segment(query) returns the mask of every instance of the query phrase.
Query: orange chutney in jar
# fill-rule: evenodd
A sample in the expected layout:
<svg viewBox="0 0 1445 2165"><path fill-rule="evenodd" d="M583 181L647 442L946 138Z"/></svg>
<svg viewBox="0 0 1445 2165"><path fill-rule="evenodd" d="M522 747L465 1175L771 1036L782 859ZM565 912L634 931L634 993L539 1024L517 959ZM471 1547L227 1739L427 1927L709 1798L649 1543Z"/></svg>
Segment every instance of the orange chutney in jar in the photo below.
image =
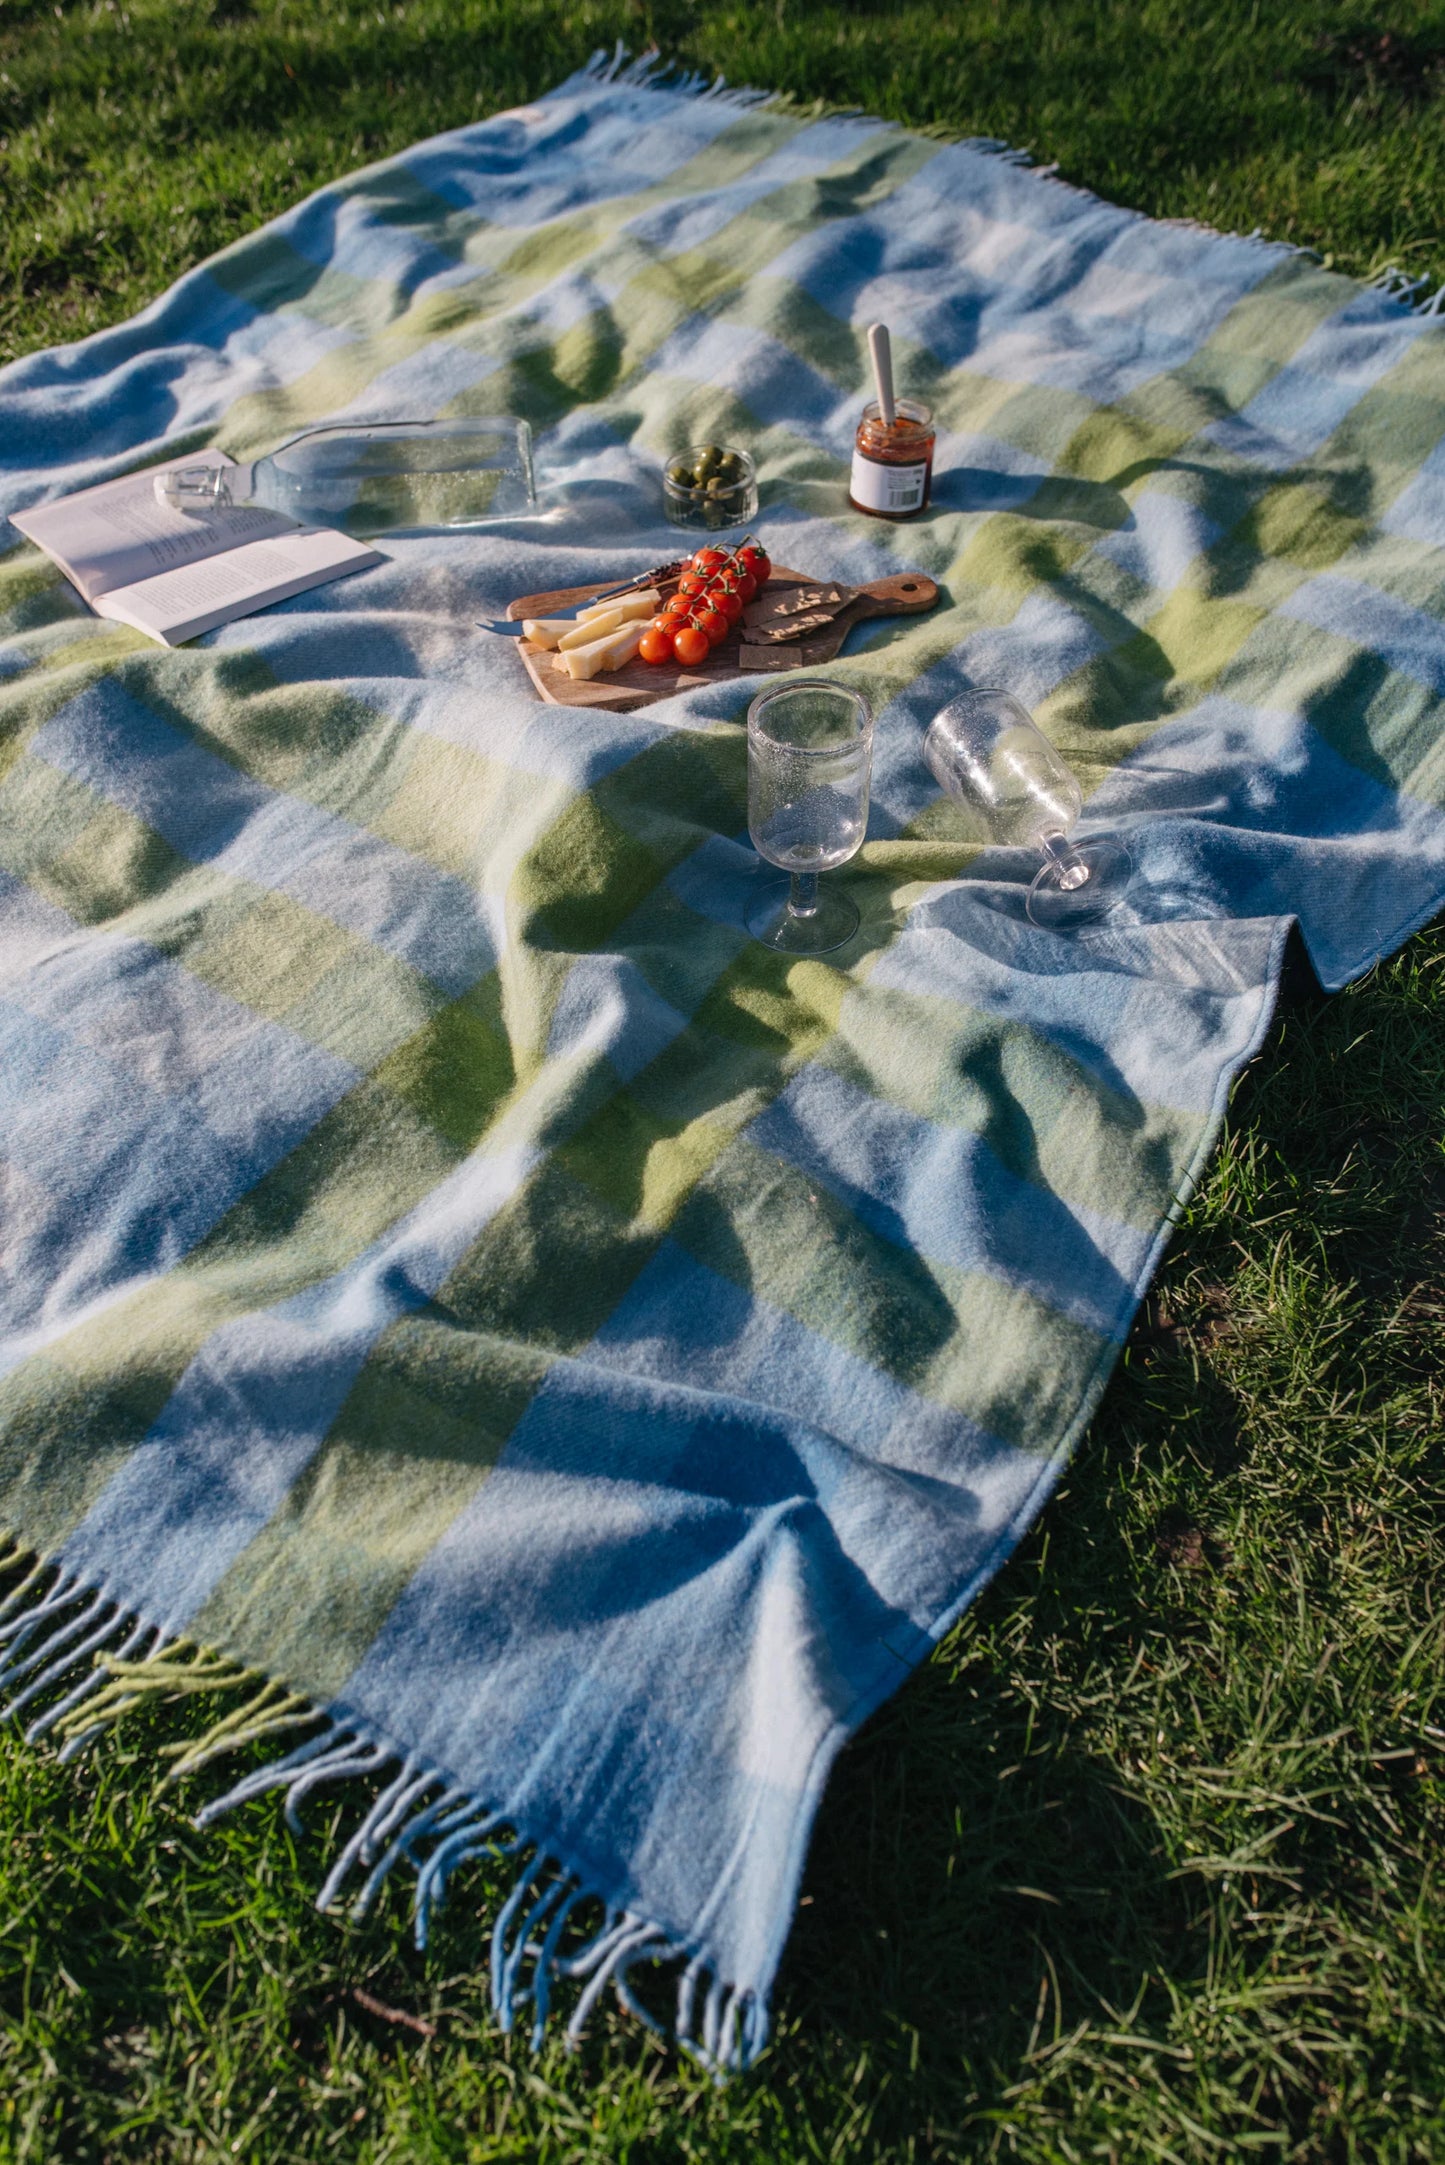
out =
<svg viewBox="0 0 1445 2165"><path fill-rule="evenodd" d="M856 434L848 499L856 511L899 521L920 514L929 504L936 434L930 408L918 400L898 398L894 423L884 423L877 400L868 401Z"/></svg>

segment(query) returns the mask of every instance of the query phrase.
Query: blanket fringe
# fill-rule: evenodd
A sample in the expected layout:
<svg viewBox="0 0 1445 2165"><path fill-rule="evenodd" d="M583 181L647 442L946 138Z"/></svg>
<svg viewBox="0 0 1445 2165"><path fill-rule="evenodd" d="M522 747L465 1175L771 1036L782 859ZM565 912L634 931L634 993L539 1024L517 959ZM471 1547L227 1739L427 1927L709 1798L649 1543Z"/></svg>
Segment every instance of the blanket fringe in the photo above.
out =
<svg viewBox="0 0 1445 2165"><path fill-rule="evenodd" d="M799 98L790 92L731 86L722 74L713 78L666 61L655 45L634 57L620 38L611 53L598 48L582 69L550 95L564 94L573 84L620 85L712 100L741 109L769 108L877 128L887 123L859 108ZM960 137L944 123L910 127L909 132L999 159L1090 202L1104 202L1094 191L1060 178L1056 162L1036 164L1032 151L989 137ZM1411 277L1392 264L1361 283L1397 302L1408 313L1431 319L1445 314L1445 282L1428 295L1429 276ZM1307 245L1271 239L1260 226L1245 234L1223 234L1220 229L1193 218L1160 218L1153 222L1178 230L1254 243L1280 257L1296 256L1320 262L1320 251ZM1145 218L1147 214L1110 205L1132 218Z"/></svg>
<svg viewBox="0 0 1445 2165"><path fill-rule="evenodd" d="M698 70L685 70L665 61L656 45L630 59L629 50L620 38L610 56L603 48L594 52L580 73L580 78L594 83L663 90L723 104L729 108L745 109L787 103L786 95L756 88L730 86L722 74L710 79Z"/></svg>
<svg viewBox="0 0 1445 2165"><path fill-rule="evenodd" d="M1379 291L1396 300L1413 314L1425 318L1436 318L1445 312L1445 282L1431 290L1431 280L1429 274L1411 275L1395 265L1388 264L1365 282L1371 289Z"/></svg>
<svg viewBox="0 0 1445 2165"><path fill-rule="evenodd" d="M198 1829L267 1792L282 1791L285 1820L299 1832L304 1802L322 1788L355 1780L383 1784L334 1859L316 1896L317 1908L331 1910L357 1874L348 1914L361 1921L398 1865L412 1869L415 1940L420 1950L455 1872L477 1858L517 1860L514 1883L494 1922L490 1950L492 2008L501 2031L510 2034L529 2005L532 2049L543 2045L554 1988L563 1980L581 1987L562 2035L575 2048L596 2005L610 1988L622 2009L658 2035L667 2032L629 1981L638 1964L681 1964L671 2036L718 2076L750 2066L767 2042L767 2008L756 1993L727 1985L707 1956L632 1908L612 1903L570 1863L417 1754L406 1754L366 1723L320 1709L306 1696L225 1655L167 1634L61 1565L39 1559L12 1537L0 1535L0 1576L21 1573L0 1606L0 1720L15 1722L39 1697L53 1695L22 1731L28 1743L56 1733L62 1762L73 1760L132 1713L203 1697L245 1696L196 1738L157 1746L169 1785L230 1754L305 1728L319 1731L247 1774L194 1814ZM584 1903L603 1919L580 1939L576 1913Z"/></svg>

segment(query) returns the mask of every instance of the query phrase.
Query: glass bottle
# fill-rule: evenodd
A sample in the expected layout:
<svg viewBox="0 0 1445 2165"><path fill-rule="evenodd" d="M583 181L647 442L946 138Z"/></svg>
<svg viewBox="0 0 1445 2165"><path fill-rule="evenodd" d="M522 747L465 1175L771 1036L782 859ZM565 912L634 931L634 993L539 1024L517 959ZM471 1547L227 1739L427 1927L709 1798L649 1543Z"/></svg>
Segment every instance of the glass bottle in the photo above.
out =
<svg viewBox="0 0 1445 2165"><path fill-rule="evenodd" d="M408 529L472 527L529 511L536 505L530 428L525 421L506 417L466 417L442 420L341 423L308 430L270 454L247 464L179 466L156 478L156 494L176 508L203 516L208 507L253 504L303 520L365 534Z"/></svg>
<svg viewBox="0 0 1445 2165"><path fill-rule="evenodd" d="M856 433L848 500L855 510L895 521L918 516L929 504L936 433L929 405L910 398L897 398L893 422L885 422L878 400L868 401Z"/></svg>

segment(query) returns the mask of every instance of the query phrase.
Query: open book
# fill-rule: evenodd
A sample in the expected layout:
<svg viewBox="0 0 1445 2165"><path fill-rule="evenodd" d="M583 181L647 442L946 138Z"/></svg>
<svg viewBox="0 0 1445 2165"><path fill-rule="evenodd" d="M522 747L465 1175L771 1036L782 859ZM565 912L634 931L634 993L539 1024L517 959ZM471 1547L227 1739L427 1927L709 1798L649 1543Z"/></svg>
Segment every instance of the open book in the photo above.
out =
<svg viewBox="0 0 1445 2165"><path fill-rule="evenodd" d="M57 563L97 614L130 626L170 647L313 587L385 560L380 553L334 530L303 525L284 513L248 503L209 506L199 513L181 510L156 496L154 478L169 469L161 464L15 515L10 521ZM175 466L233 465L225 454L211 449L168 463Z"/></svg>

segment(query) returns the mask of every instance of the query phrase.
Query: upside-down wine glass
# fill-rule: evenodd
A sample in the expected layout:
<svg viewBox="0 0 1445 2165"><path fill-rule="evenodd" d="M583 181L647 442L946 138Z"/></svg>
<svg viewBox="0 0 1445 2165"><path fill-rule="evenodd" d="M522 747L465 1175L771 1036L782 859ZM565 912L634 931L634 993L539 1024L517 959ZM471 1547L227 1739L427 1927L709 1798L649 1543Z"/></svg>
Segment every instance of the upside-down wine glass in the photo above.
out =
<svg viewBox="0 0 1445 2165"><path fill-rule="evenodd" d="M1074 841L1069 838L1083 806L1077 779L1019 701L1003 690L979 689L958 696L935 717L925 738L924 761L948 795L981 813L991 838L1002 845L1039 850L1045 859L1027 891L1026 912L1035 925L1056 929L1097 921L1112 910L1133 866L1127 851L1116 838L1102 834Z"/></svg>
<svg viewBox="0 0 1445 2165"><path fill-rule="evenodd" d="M859 912L851 898L833 888L820 890L819 875L851 859L862 843L868 815L874 717L866 700L853 690L827 681L803 679L763 691L748 710L749 832L760 857L791 874L788 882L769 882L747 910L745 921L752 936L779 952L801 955L821 954L844 944L858 930Z"/></svg>

